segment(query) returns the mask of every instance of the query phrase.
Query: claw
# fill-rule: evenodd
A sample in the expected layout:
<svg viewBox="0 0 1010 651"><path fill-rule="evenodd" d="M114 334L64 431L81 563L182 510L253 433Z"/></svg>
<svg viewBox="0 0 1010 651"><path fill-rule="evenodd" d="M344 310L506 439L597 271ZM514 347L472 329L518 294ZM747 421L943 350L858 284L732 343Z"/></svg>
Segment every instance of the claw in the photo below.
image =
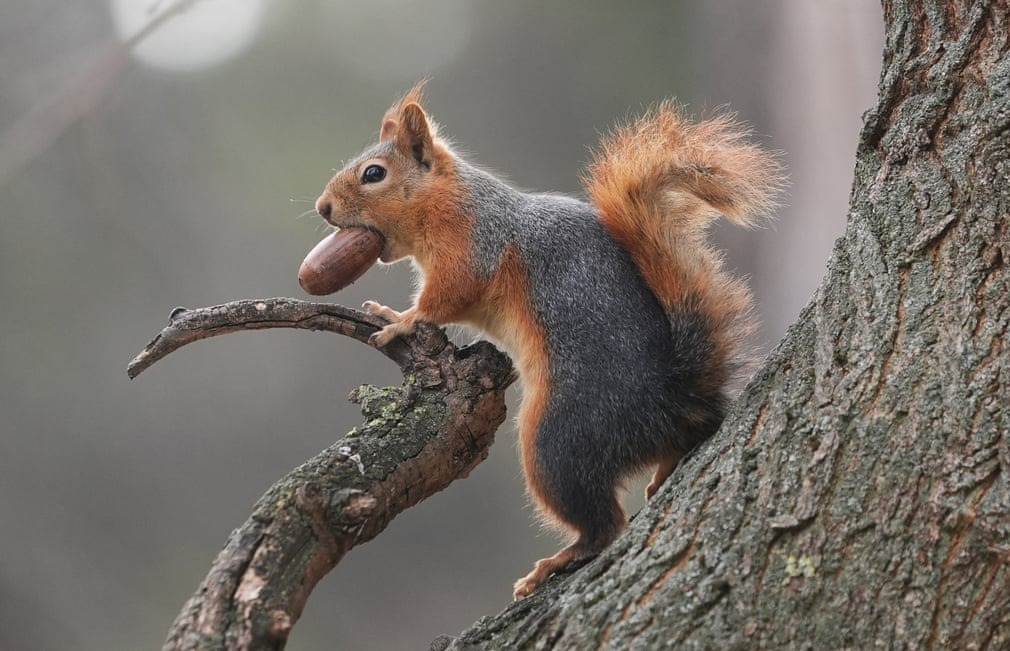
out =
<svg viewBox="0 0 1010 651"><path fill-rule="evenodd" d="M395 338L400 334L398 326L399 324L394 323L386 326L369 337L369 344L375 347L381 348L386 346Z"/></svg>
<svg viewBox="0 0 1010 651"><path fill-rule="evenodd" d="M362 306L368 313L385 319L391 322L395 322L401 319L402 313L396 311L388 307L369 300L364 302Z"/></svg>
<svg viewBox="0 0 1010 651"><path fill-rule="evenodd" d="M515 602L528 596L536 589L537 585L536 583L532 582L526 577L515 582L513 592L513 598Z"/></svg>
<svg viewBox="0 0 1010 651"><path fill-rule="evenodd" d="M369 337L369 344L378 347L383 347L387 345L396 337L406 335L413 331L417 314L416 308L411 308L403 312L399 312L373 301L365 301L362 306L367 312L386 320L390 323Z"/></svg>

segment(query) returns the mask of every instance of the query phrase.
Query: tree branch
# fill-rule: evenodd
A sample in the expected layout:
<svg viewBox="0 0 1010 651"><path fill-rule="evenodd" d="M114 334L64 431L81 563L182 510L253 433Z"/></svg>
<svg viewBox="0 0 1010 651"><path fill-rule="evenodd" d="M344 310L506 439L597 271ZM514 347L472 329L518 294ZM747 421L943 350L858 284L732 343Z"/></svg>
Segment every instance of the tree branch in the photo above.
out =
<svg viewBox="0 0 1010 651"><path fill-rule="evenodd" d="M350 398L361 405L366 422L276 483L257 503L250 518L232 534L197 591L186 604L169 633L164 649L282 649L314 586L352 548L377 536L397 514L468 474L484 458L505 415L504 392L514 378L509 360L486 341L458 350L437 327L421 323L413 335L398 340L381 351L398 363L406 378L402 387L382 389L362 386ZM235 302L196 310L175 309L168 325L128 367L131 378L182 345L208 337L252 329L286 327L336 332L364 341L385 323L375 317L339 306L281 298Z"/></svg>
<svg viewBox="0 0 1010 651"><path fill-rule="evenodd" d="M381 318L334 304L317 303L287 298L235 301L220 305L192 310L180 307L173 310L169 317L169 324L128 364L127 373L133 379L156 362L184 345L206 338L241 331L272 328L291 328L334 332L367 343L370 335L387 324ZM434 342L423 342L421 338L413 338L411 345L399 339L380 351L399 365L405 371L418 356L422 357L437 351L430 348L444 345L437 336Z"/></svg>

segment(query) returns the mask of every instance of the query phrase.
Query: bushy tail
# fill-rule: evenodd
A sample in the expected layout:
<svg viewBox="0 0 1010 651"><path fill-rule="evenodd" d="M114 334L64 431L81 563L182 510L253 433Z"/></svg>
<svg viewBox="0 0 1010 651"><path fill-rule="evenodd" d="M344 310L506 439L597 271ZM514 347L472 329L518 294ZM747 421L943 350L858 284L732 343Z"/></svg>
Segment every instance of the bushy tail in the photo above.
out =
<svg viewBox="0 0 1010 651"><path fill-rule="evenodd" d="M659 251L681 248L689 240L700 240L706 226L721 214L740 225L752 225L774 207L773 198L784 182L781 167L773 157L746 139L751 134L729 115L721 115L699 123L690 123L672 102L667 101L633 122L620 128L603 140L584 178L588 193L601 212L608 229L631 248L649 245L659 247Z"/></svg>
<svg viewBox="0 0 1010 651"><path fill-rule="evenodd" d="M584 177L584 184L608 231L629 252L646 281L673 319L679 314L701 314L709 325L713 343L712 364L713 382L723 384L728 379L739 342L749 329L750 293L745 285L722 272L720 258L705 242L705 227L721 214L739 225L752 225L772 211L775 195L783 184L783 171L775 158L747 140L750 133L727 114L691 124L672 102L665 102L638 119L618 129L603 140Z"/></svg>

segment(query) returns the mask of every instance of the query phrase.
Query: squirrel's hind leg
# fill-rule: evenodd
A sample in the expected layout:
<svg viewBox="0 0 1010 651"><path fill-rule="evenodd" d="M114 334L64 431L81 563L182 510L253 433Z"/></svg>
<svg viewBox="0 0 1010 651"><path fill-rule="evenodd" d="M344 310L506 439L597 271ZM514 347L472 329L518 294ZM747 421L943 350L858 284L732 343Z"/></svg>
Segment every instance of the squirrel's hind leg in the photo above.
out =
<svg viewBox="0 0 1010 651"><path fill-rule="evenodd" d="M567 524L579 532L579 537L575 542L554 555L536 562L532 571L524 577L515 582L513 593L515 599L526 597L542 585L552 574L574 570L603 551L617 536L625 524L627 518L611 487L609 500L599 499L600 508L581 513L580 524L575 524L574 512L568 511ZM560 511L548 501L543 503L549 517L560 515Z"/></svg>
<svg viewBox="0 0 1010 651"><path fill-rule="evenodd" d="M591 548L586 546L580 539L552 556L538 560L533 565L533 570L515 582L512 588L512 599L519 600L530 594L553 574L564 571L574 571L600 553L606 545L601 546L595 545Z"/></svg>
<svg viewBox="0 0 1010 651"><path fill-rule="evenodd" d="M658 468L655 471L652 479L646 488L645 493L647 499L652 499L661 486L679 464L684 455L677 450L658 460Z"/></svg>
<svg viewBox="0 0 1010 651"><path fill-rule="evenodd" d="M598 554L600 550L588 552L580 540L552 556L536 562L532 571L524 577L514 582L513 597L517 600L528 596L545 582L553 574L564 571L574 564L580 564Z"/></svg>

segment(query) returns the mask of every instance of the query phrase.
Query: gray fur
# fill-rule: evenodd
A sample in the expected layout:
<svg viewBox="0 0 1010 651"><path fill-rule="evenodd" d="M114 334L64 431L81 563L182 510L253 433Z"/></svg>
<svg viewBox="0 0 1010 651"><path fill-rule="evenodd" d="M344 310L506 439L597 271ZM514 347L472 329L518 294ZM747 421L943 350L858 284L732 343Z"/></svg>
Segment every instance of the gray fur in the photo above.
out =
<svg viewBox="0 0 1010 651"><path fill-rule="evenodd" d="M472 263L481 274L489 277L499 266L506 246L515 244L529 273L530 302L547 338L550 398L536 435L537 481L547 489L550 505L562 519L580 531L580 544L591 554L608 543L624 523L614 492L623 476L673 452L685 452L714 431L722 420L725 398L721 395L699 395L697 387L712 349L707 322L700 314L687 313L670 320L625 250L607 233L592 205L565 196L521 193L463 161L457 161L462 186L470 189L468 212L474 216Z"/></svg>

